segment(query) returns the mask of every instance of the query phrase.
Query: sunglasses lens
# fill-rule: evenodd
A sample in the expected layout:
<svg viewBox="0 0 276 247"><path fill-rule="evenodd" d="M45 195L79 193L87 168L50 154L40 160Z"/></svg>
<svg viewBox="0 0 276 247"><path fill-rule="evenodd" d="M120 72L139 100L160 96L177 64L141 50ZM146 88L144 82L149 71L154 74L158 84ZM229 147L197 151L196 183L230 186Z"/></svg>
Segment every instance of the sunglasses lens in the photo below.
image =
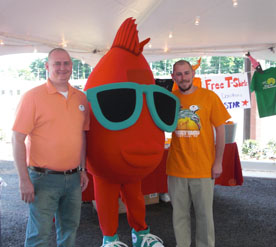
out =
<svg viewBox="0 0 276 247"><path fill-rule="evenodd" d="M154 92L153 95L156 111L159 117L165 124L169 126L173 125L175 119L176 109L176 100L171 97L165 94L158 92Z"/></svg>
<svg viewBox="0 0 276 247"><path fill-rule="evenodd" d="M115 89L107 90L97 93L97 99L102 112L102 113L106 119L112 122L121 122L130 118L134 111L136 103L136 93L134 89L128 89L122 88L124 89Z"/></svg>

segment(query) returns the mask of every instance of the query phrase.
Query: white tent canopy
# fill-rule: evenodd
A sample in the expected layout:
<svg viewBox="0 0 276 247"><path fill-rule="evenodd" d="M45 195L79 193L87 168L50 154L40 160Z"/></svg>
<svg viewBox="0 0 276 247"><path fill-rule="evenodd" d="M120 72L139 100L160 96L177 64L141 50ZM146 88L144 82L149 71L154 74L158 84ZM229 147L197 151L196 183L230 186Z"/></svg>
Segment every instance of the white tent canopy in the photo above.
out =
<svg viewBox="0 0 276 247"><path fill-rule="evenodd" d="M129 17L135 18L138 28L140 42L149 37L151 38L150 44L145 47L144 54L149 62L163 59L193 56L219 55L242 56L249 51L255 59L267 59L276 61L276 32L275 28L276 18L276 0L51 0L46 1L40 0L0 0L0 55L36 52L47 52L54 47L65 46L72 56L81 59L93 67L110 47L117 31L122 22ZM199 25L195 25L195 20L199 16ZM238 3L237 7L233 7L233 1Z"/></svg>

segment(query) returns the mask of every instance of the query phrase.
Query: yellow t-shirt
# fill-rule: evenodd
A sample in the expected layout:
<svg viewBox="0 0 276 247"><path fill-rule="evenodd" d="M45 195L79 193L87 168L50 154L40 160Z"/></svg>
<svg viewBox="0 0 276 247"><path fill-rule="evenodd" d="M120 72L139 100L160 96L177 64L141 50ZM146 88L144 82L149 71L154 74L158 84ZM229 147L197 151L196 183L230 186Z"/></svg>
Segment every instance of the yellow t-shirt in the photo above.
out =
<svg viewBox="0 0 276 247"><path fill-rule="evenodd" d="M222 125L231 117L218 96L212 91L202 88L197 88L192 94L184 95L178 90L173 93L179 98L181 107L179 113L177 129L173 132L171 144L168 154L166 171L168 175L173 176L189 178L207 178L211 177L211 170L215 157L215 149L213 128Z"/></svg>

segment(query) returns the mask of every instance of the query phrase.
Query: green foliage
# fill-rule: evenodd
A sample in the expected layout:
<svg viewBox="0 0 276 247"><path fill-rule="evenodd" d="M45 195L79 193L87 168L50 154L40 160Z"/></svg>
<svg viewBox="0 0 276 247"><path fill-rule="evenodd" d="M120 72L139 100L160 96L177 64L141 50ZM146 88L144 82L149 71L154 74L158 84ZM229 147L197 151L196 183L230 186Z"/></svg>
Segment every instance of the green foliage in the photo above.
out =
<svg viewBox="0 0 276 247"><path fill-rule="evenodd" d="M171 75L170 74L172 69L172 65L171 60L163 60L156 62L152 63L152 64L151 68L155 76Z"/></svg>
<svg viewBox="0 0 276 247"><path fill-rule="evenodd" d="M30 70L26 69L21 69L17 71L18 75L18 77L23 79L24 80L32 80L34 79L34 75Z"/></svg>
<svg viewBox="0 0 276 247"><path fill-rule="evenodd" d="M267 61L265 61L266 67L270 68L268 67L276 67L276 61L265 60Z"/></svg>
<svg viewBox="0 0 276 247"><path fill-rule="evenodd" d="M196 70L196 74L209 74L210 66L207 58L202 58L201 61L200 67Z"/></svg>
<svg viewBox="0 0 276 247"><path fill-rule="evenodd" d="M263 151L265 153L266 157L270 158L268 159L274 159L275 161L276 157L276 141L274 140L270 140L267 144Z"/></svg>
<svg viewBox="0 0 276 247"><path fill-rule="evenodd" d="M46 58L40 59L40 58L35 60L30 64L30 68L32 75L33 73L34 78L38 79L38 80L42 79L46 79L46 74L45 63L47 59Z"/></svg>
<svg viewBox="0 0 276 247"><path fill-rule="evenodd" d="M92 70L92 68L87 64L77 59L72 58L73 65L72 78L75 79L87 79L90 74ZM27 78L31 80L32 79L38 79L38 80L42 79L46 79L46 74L45 63L47 60L47 58L42 58L44 59L37 59L31 63L30 68L31 75L28 77ZM22 74L21 77L26 77L26 72L23 76Z"/></svg>
<svg viewBox="0 0 276 247"><path fill-rule="evenodd" d="M244 59L242 58L234 57L232 63L232 65L230 73L240 73L244 71Z"/></svg>
<svg viewBox="0 0 276 247"><path fill-rule="evenodd" d="M242 154L250 158L254 158L259 159L261 157L261 153L262 153L258 142L255 140L247 139L249 140L245 140L242 146Z"/></svg>
<svg viewBox="0 0 276 247"><path fill-rule="evenodd" d="M231 57L210 56L206 57L202 57L200 67L196 71L196 75L211 74L226 74L239 73L244 72L244 58L240 57ZM46 74L45 63L47 58L34 60L29 67L29 70L25 70L13 71L14 77L19 77L28 80L41 79L46 80ZM185 58L181 58L166 60L157 61L150 64L152 70L155 77L166 76L170 77L174 63L179 60L182 59L189 61L192 65L196 65L199 57L189 57ZM84 79L88 78L92 70L92 67L85 63L77 59L72 58L73 66L72 79ZM267 66L276 66L276 62L266 61Z"/></svg>
<svg viewBox="0 0 276 247"><path fill-rule="evenodd" d="M258 142L255 140L248 139L247 141L246 139L242 145L242 157L246 158L261 159L271 159L275 160L276 158L276 141L274 140L270 140L266 145L264 148L261 148Z"/></svg>
<svg viewBox="0 0 276 247"><path fill-rule="evenodd" d="M0 141L3 141L5 138L5 134L4 130L0 128Z"/></svg>
<svg viewBox="0 0 276 247"><path fill-rule="evenodd" d="M92 70L92 69L88 64L84 63L81 61L77 59L72 58L73 66L73 70L72 75L73 79L87 79L90 74Z"/></svg>
<svg viewBox="0 0 276 247"><path fill-rule="evenodd" d="M214 56L212 57L202 57L200 67L196 70L196 74L218 74L239 73L244 71L244 60L241 56L240 58L236 57L226 57ZM192 65L196 65L199 58L200 57L190 57L186 58L181 58L177 59L165 60L154 62L150 65L153 71L155 77L167 75L165 76L168 76L171 74L173 65L177 60L183 59L189 61Z"/></svg>

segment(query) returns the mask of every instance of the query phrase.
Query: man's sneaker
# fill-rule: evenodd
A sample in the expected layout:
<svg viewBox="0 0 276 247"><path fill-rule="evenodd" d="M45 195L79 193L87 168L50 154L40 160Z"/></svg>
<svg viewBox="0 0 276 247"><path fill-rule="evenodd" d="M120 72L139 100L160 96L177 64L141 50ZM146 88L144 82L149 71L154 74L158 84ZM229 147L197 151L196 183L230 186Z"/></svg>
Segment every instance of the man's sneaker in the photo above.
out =
<svg viewBox="0 0 276 247"><path fill-rule="evenodd" d="M149 233L150 232L150 228L146 229L147 230L136 232L133 228L132 231L132 241L133 247L164 247L163 242L160 238L154 235Z"/></svg>
<svg viewBox="0 0 276 247"><path fill-rule="evenodd" d="M117 234L113 235L115 236L104 236L103 241L103 243L101 247L128 247L127 245L120 241L119 242L119 238Z"/></svg>

